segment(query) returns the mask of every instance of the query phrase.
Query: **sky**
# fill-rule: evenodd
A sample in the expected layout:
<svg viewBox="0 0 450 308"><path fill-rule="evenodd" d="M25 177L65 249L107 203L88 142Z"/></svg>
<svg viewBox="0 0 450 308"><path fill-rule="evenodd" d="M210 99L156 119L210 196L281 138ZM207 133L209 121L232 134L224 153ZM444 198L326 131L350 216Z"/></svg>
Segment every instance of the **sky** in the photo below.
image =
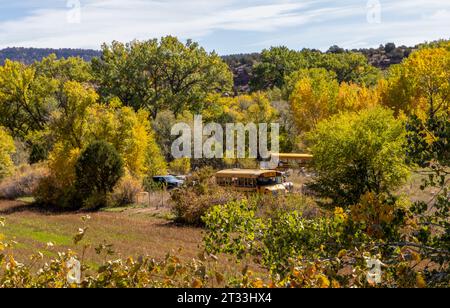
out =
<svg viewBox="0 0 450 308"><path fill-rule="evenodd" d="M101 44L115 41L128 42L135 39L142 40L173 34L183 40L192 39L198 42L209 51L215 51L222 55L238 53L256 52L271 46L286 46L293 49L312 48L326 50L334 44L349 49L356 48L377 47L388 42L410 46L427 41L450 37L450 0L342 0L338 1L318 0L314 1L302 0L36 0L0 0L0 48L14 47L61 48L85 48L100 49Z"/></svg>

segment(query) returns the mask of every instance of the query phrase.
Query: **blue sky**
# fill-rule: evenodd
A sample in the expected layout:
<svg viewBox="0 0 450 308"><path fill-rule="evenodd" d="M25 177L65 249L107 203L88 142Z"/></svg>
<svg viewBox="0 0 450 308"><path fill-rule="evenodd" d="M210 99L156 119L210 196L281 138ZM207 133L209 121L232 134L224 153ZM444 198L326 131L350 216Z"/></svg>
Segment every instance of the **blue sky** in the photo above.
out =
<svg viewBox="0 0 450 308"><path fill-rule="evenodd" d="M103 42L140 40L172 34L184 40L190 38L201 43L207 50L215 50L220 54L226 54L259 51L270 46L283 45L296 49L306 48L316 48L324 50L334 44L347 48L374 47L387 42L410 45L442 38L450 38L450 0L347 0L335 1L319 0L313 1L301 0L99 0L0 0L0 48L16 46L30 47L75 48L90 48L99 49Z"/></svg>

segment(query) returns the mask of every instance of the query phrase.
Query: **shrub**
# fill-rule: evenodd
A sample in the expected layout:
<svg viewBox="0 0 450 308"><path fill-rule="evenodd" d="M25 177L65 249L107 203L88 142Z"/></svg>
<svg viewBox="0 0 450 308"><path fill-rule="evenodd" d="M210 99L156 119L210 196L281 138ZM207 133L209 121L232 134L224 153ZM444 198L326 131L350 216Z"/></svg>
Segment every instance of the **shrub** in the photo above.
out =
<svg viewBox="0 0 450 308"><path fill-rule="evenodd" d="M174 203L172 207L172 211L175 217L175 222L195 226L203 226L204 224L202 219L210 209L215 206L222 205L234 200L240 199L239 194L233 193L219 187L215 187L214 189L210 189L209 193L205 195L200 195L191 189L184 189L176 191L172 193L172 200Z"/></svg>
<svg viewBox="0 0 450 308"><path fill-rule="evenodd" d="M52 210L63 211L77 210L83 207L83 202L78 198L77 193L74 186L61 187L60 184L56 178L50 174L50 175L41 179L33 193L35 199L35 203L44 208L48 208Z"/></svg>
<svg viewBox="0 0 450 308"><path fill-rule="evenodd" d="M11 200L16 199L20 197L25 197L32 196L34 192L37 188L40 182L44 178L48 176L48 168L41 164L39 165L32 165L34 166L25 165L19 168L18 169L13 176L5 179L0 183L0 198L11 199Z"/></svg>
<svg viewBox="0 0 450 308"><path fill-rule="evenodd" d="M252 198L255 203L258 210L258 216L265 218L263 219L276 217L280 213L290 212L295 211L299 211L305 219L306 218L311 219L323 216L324 210L319 207L315 200L309 197L299 194L289 194L285 195L276 196L270 195L257 195Z"/></svg>
<svg viewBox="0 0 450 308"><path fill-rule="evenodd" d="M202 218L208 211L212 207L225 204L231 201L243 199L241 194L227 190L216 185L213 176L213 170L210 168L205 168L196 172L188 179L184 188L172 192L171 198L173 202L172 211L175 217L175 222L197 226L203 226L203 222Z"/></svg>
<svg viewBox="0 0 450 308"><path fill-rule="evenodd" d="M91 201L92 203L88 204L90 208L99 208L107 205L107 195L112 192L115 186L124 174L123 161L115 148L110 144L104 141L96 141L89 145L81 155L77 162L75 167L76 173L76 177L75 188L80 199L84 201Z"/></svg>
<svg viewBox="0 0 450 308"><path fill-rule="evenodd" d="M132 177L131 175L127 174L122 178L116 186L111 196L111 199L114 206L123 206L133 204L136 202L136 195L144 190L140 181Z"/></svg>
<svg viewBox="0 0 450 308"><path fill-rule="evenodd" d="M255 257L255 261L275 274L284 277L291 269L292 262L299 260L316 260L332 258L338 255L340 250L355 247L355 242L364 240L359 230L350 230L350 223L347 215L342 208L337 208L334 213L319 216L312 219L304 216L301 209L282 209L273 212L268 215L261 215L258 198L233 202L212 208L204 218L207 231L204 241L207 253L224 253L234 255L240 259L250 255Z"/></svg>

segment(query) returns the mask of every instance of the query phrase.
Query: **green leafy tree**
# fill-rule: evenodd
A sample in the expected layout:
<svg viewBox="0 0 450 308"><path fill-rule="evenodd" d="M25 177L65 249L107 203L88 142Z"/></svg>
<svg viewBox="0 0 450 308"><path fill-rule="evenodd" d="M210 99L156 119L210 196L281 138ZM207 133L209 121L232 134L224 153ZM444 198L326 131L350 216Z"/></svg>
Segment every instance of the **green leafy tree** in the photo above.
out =
<svg viewBox="0 0 450 308"><path fill-rule="evenodd" d="M266 90L276 87L282 89L289 81L287 78L293 73L303 69L322 68L335 73L339 83L346 82L351 82L360 85L374 86L381 76L380 70L369 64L367 59L363 54L351 52L338 52L322 53L318 51L306 49L299 51L291 50L286 47L272 47L271 49L265 50L262 53L260 62L254 67L253 74L250 84L252 90ZM287 89L287 96L291 94L292 87Z"/></svg>
<svg viewBox="0 0 450 308"><path fill-rule="evenodd" d="M329 53L324 55L318 65L318 66L326 69L335 72L339 83L346 82L350 82L362 85L372 86L376 84L381 75L381 71L369 64L367 59L363 54L350 52L344 52L342 53Z"/></svg>
<svg viewBox="0 0 450 308"><path fill-rule="evenodd" d="M122 158L114 147L110 144L104 141L96 141L89 145L81 154L75 166L76 174L76 179L75 188L82 201L87 202L93 202L88 206L96 208L107 206L107 194L112 192L114 188L124 174L124 166Z"/></svg>
<svg viewBox="0 0 450 308"><path fill-rule="evenodd" d="M4 65L0 67L0 124L8 128L12 133L14 137L26 142L31 154L30 159L31 164L47 158L47 154L53 146L52 140L47 138L43 135L54 113L61 113L67 106L68 94L69 82L88 84L92 79L90 64L79 58L57 59L54 54L40 61L28 66L18 62L6 61Z"/></svg>
<svg viewBox="0 0 450 308"><path fill-rule="evenodd" d="M250 83L252 90L264 90L275 87L282 88L285 81L285 77L297 70L308 67L308 62L306 57L304 57L302 53L292 50L284 46L279 47L274 47L262 51L261 62L254 67L253 73L253 77Z"/></svg>
<svg viewBox="0 0 450 308"><path fill-rule="evenodd" d="M93 67L96 78L100 87L99 91L105 98L118 97L126 105L137 109L147 109L154 120L160 111L168 109L172 111L177 115L187 109L195 111L200 111L202 107L201 103L208 93L215 92L226 92L232 90L233 76L228 67L216 53L208 53L196 43L189 41L185 44L181 43L176 37L168 36L159 40L155 39L147 41L134 41L125 45L116 41L109 45L103 45L103 53L101 59L93 59Z"/></svg>
<svg viewBox="0 0 450 308"><path fill-rule="evenodd" d="M404 181L408 175L408 168L405 162L405 131L403 122L395 119L392 112L377 106L357 113L345 113L319 123L316 128L308 136L314 158L314 165L317 177L314 188L324 196L332 198L336 204L347 205L356 204L365 193L372 192L376 194L389 193Z"/></svg>
<svg viewBox="0 0 450 308"><path fill-rule="evenodd" d="M29 133L44 129L47 120L51 111L57 107L57 102L53 96L56 91L58 83L55 81L38 75L33 67L28 67L18 62L12 62L7 60L3 66L0 66L0 124L10 130L14 137L25 139Z"/></svg>
<svg viewBox="0 0 450 308"><path fill-rule="evenodd" d="M44 58L40 61L36 62L31 66L36 70L37 75L52 79L56 79L62 84L68 81L74 81L78 82L83 83L91 82L93 79L92 70L89 62L84 61L81 57L76 57L62 58L58 59L55 54L52 54Z"/></svg>
<svg viewBox="0 0 450 308"><path fill-rule="evenodd" d="M449 77L450 45L447 40L439 42L424 45L400 65L391 68L388 79L382 83L383 103L400 113L405 113L408 117L406 125L407 133L407 156L410 163L416 166L415 172L424 178L421 189L425 191L430 189L434 189L434 195L428 200L419 201L414 204L412 210L417 220L413 235L415 239L420 245L419 254L432 263L425 265L423 272L426 280L437 286L449 286L450 274L448 269L450 244L450 195L449 191L450 135L449 107L450 89Z"/></svg>

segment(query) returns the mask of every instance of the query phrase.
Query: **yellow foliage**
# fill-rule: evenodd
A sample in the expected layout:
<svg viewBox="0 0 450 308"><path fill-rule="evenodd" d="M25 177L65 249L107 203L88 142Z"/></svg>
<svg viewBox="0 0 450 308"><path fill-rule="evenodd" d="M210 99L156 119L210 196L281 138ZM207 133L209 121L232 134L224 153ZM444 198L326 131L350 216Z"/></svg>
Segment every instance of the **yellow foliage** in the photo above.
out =
<svg viewBox="0 0 450 308"><path fill-rule="evenodd" d="M425 288L427 287L427 283L426 282L422 275L419 273L417 273L416 278L416 284L418 288Z"/></svg>
<svg viewBox="0 0 450 308"><path fill-rule="evenodd" d="M202 288L203 284L201 280L197 278L195 278L192 283L192 288Z"/></svg>
<svg viewBox="0 0 450 308"><path fill-rule="evenodd" d="M402 111L408 114L416 114L419 118L424 119L430 116L442 114L446 115L450 114L450 52L449 48L442 47L440 48L427 48L421 49L415 52L400 65L394 66L390 69L387 80L381 81L378 86L380 92L382 97L383 104L399 112Z"/></svg>
<svg viewBox="0 0 450 308"><path fill-rule="evenodd" d="M203 112L203 116L206 121L216 121L225 123L226 122L230 123L234 122L247 123L270 123L277 115L277 111L271 104L266 94L261 92L257 92L250 95L242 95L234 97L223 97L216 94L208 96L206 107Z"/></svg>
<svg viewBox="0 0 450 308"><path fill-rule="evenodd" d="M295 121L299 129L303 132L311 131L320 120L327 119L333 114L337 112L336 105L336 100L339 88L338 81L328 78L323 72L315 76L305 76L299 79L290 98L293 113L295 117Z"/></svg>
<svg viewBox="0 0 450 308"><path fill-rule="evenodd" d="M154 135L148 120L148 113L144 111L135 112L131 107L122 107L117 101L110 105L93 104L90 100L85 106L83 103L84 99L80 98L80 102L73 101L73 105L80 104L84 106L72 107L76 111L69 113L73 116L68 118L62 115L57 121L58 128L65 127L59 130L58 140L60 140L50 154L50 168L58 180L68 184L74 182L74 156L79 153L92 142L96 140L105 140L114 146L123 159L127 170L136 178L142 178L148 174L165 173L166 165L155 139Z"/></svg>
<svg viewBox="0 0 450 308"><path fill-rule="evenodd" d="M170 163L169 167L170 171L177 174L182 175L188 174L191 170L191 166L190 159L188 158L183 158L179 159L176 159Z"/></svg>
<svg viewBox="0 0 450 308"><path fill-rule="evenodd" d="M341 288L341 286L339 282L335 280L334 279L331 283L331 287L335 289L337 289Z"/></svg>
<svg viewBox="0 0 450 308"><path fill-rule="evenodd" d="M13 170L14 165L11 156L16 151L13 139L1 126L0 129L0 179L11 174Z"/></svg>
<svg viewBox="0 0 450 308"><path fill-rule="evenodd" d="M256 280L252 283L252 287L255 288L263 288L264 286L264 282L260 279L254 279Z"/></svg>
<svg viewBox="0 0 450 308"><path fill-rule="evenodd" d="M322 69L312 69L299 72L298 80L290 97L290 101L294 117L295 122L298 128L303 132L308 132L315 128L316 124L321 121L327 119L340 112L347 112L358 111L379 105L379 95L376 89L369 88L352 83L343 83L339 85L334 75Z"/></svg>
<svg viewBox="0 0 450 308"><path fill-rule="evenodd" d="M386 204L380 197L373 193L369 192L362 196L360 203L356 205L351 207L351 219L356 222L365 224L367 228L367 233L372 236L379 237L383 237L383 232L382 225L388 225L392 223L395 218L395 211L397 206L400 206L400 204Z"/></svg>
<svg viewBox="0 0 450 308"><path fill-rule="evenodd" d="M342 83L340 86L338 95L337 100L337 109L340 111L359 111L368 108L377 106L379 103L379 95L377 90L372 88L368 88L364 86L360 86L356 84L350 83Z"/></svg>
<svg viewBox="0 0 450 308"><path fill-rule="evenodd" d="M60 142L55 144L53 151L49 154L49 158L48 165L51 175L51 177L55 179L54 183L60 188L67 188L71 186L74 182L76 178L75 171L75 166L78 159L81 153L81 149L77 148L71 148L66 144Z"/></svg>
<svg viewBox="0 0 450 308"><path fill-rule="evenodd" d="M106 106L97 104L88 108L87 113L87 132L88 130L87 140L83 143L87 144L94 139L105 140L111 143L117 150L124 160L126 168L134 176L140 178L147 174L150 168L147 163L148 156L147 152L152 143L155 143L148 120L148 114L144 111L135 112L131 107L124 107Z"/></svg>
<svg viewBox="0 0 450 308"><path fill-rule="evenodd" d="M330 282L328 278L324 275L319 275L317 278L318 283L317 283L320 289L321 288L329 288L330 286Z"/></svg>

